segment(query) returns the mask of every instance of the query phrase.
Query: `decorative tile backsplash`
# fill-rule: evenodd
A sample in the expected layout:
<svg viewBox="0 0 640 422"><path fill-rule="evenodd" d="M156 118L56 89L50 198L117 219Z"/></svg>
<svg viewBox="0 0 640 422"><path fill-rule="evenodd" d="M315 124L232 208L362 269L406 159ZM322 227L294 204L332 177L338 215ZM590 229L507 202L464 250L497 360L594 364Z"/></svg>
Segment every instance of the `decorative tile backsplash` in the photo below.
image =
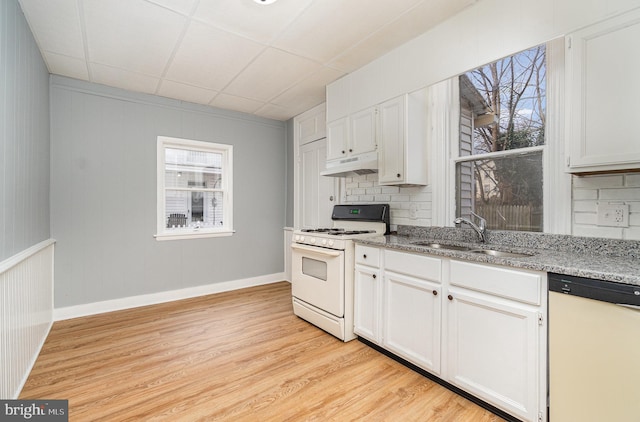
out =
<svg viewBox="0 0 640 422"><path fill-rule="evenodd" d="M626 173L622 174L613 174L586 176L572 176L572 188L573 192L572 199L572 218L573 234L578 236L601 237L619 239L640 240L640 173ZM614 227L598 226L597 222L598 218L597 211L598 203L623 203L629 205L629 227Z"/></svg>
<svg viewBox="0 0 640 422"><path fill-rule="evenodd" d="M430 186L405 187L391 186L378 186L378 173L359 176L347 177L345 181L345 201L350 204L367 203L390 203L390 215L391 225L432 226L432 194Z"/></svg>
<svg viewBox="0 0 640 422"><path fill-rule="evenodd" d="M577 177L572 175L572 234L578 236L596 237L616 239L640 240L640 173L623 173ZM389 203L391 208L391 226L403 225L428 227L432 225L432 191L430 186L413 187L379 186L377 173L352 177L347 177L345 181L345 203ZM597 226L597 206L599 202L629 204L629 228Z"/></svg>

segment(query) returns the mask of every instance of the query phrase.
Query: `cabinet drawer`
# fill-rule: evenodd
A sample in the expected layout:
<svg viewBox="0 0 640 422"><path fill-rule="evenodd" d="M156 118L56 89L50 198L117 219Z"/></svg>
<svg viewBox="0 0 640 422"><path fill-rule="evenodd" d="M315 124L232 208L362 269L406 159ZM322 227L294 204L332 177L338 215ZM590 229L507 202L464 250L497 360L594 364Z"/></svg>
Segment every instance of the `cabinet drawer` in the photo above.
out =
<svg viewBox="0 0 640 422"><path fill-rule="evenodd" d="M385 270L391 271L437 282L441 281L441 259L410 253L385 250Z"/></svg>
<svg viewBox="0 0 640 422"><path fill-rule="evenodd" d="M535 305L540 305L541 301L542 273L518 271L486 265L481 265L467 262L451 261L450 268L450 284L477 291L491 294L518 301Z"/></svg>
<svg viewBox="0 0 640 422"><path fill-rule="evenodd" d="M359 245L356 245L355 252L356 255L355 260L356 264L371 266L376 268L380 266L380 249L378 248Z"/></svg>

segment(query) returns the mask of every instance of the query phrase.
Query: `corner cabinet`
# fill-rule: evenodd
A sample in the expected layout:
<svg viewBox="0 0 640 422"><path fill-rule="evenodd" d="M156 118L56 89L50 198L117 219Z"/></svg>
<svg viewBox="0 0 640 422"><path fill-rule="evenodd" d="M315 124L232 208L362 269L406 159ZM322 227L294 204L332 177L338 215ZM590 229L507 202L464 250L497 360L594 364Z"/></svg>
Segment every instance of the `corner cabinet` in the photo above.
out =
<svg viewBox="0 0 640 422"><path fill-rule="evenodd" d="M426 89L397 97L379 105L378 131L380 140L379 145L379 171L378 184L383 185L428 185L427 148L427 112Z"/></svg>
<svg viewBox="0 0 640 422"><path fill-rule="evenodd" d="M355 333L382 348L519 419L530 422L542 422L547 420L546 407L547 387L546 380L546 273L457 260L356 244Z"/></svg>
<svg viewBox="0 0 640 422"><path fill-rule="evenodd" d="M640 50L637 45L640 35L640 9L585 28L566 37L566 84L567 102L566 125L569 154L568 171L574 173L602 172L640 169L640 136L637 131L635 104L640 97L640 84L637 73L640 66Z"/></svg>

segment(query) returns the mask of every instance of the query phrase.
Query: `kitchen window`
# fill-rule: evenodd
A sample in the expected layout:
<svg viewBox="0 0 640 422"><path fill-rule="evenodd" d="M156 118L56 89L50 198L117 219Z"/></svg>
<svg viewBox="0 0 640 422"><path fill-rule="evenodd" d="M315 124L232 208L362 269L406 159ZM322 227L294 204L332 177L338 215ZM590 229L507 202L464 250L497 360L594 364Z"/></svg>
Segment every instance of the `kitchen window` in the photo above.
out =
<svg viewBox="0 0 640 422"><path fill-rule="evenodd" d="M232 159L233 147L229 145L159 136L157 147L157 182L158 186L157 201L157 240L167 240L222 236L229 236L233 234L232 217Z"/></svg>
<svg viewBox="0 0 640 422"><path fill-rule="evenodd" d="M543 156L545 150L546 100L546 45L540 45L467 72L459 77L460 125L457 156L454 160L456 185L456 216L473 220L472 213L478 214L487 220L487 228L500 230L543 231Z"/></svg>

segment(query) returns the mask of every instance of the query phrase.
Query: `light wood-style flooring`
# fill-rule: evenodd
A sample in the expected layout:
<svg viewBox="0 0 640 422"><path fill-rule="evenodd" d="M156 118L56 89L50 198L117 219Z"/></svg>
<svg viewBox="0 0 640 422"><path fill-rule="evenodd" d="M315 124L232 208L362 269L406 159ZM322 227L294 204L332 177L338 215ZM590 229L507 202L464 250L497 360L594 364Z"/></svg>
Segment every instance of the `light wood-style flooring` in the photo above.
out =
<svg viewBox="0 0 640 422"><path fill-rule="evenodd" d="M502 421L498 417L356 340L344 343L297 317L292 312L290 283L279 283L168 303L63 321L55 323L21 395L20 399L68 399L70 421L312 421Z"/></svg>

